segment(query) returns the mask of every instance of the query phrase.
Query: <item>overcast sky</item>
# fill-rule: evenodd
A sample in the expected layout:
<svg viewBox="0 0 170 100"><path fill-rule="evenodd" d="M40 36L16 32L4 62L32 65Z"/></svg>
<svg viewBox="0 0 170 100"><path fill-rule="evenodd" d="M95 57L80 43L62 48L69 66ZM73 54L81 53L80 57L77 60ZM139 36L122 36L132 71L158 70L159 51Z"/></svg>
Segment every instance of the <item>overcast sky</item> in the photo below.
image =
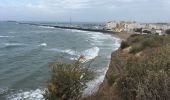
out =
<svg viewBox="0 0 170 100"><path fill-rule="evenodd" d="M37 21L65 21L65 22L69 21L70 17L71 17L73 21L90 22L90 21L97 22L102 22L114 20L133 20L141 22L170 22L170 0L0 0L0 20L16 20Z"/></svg>

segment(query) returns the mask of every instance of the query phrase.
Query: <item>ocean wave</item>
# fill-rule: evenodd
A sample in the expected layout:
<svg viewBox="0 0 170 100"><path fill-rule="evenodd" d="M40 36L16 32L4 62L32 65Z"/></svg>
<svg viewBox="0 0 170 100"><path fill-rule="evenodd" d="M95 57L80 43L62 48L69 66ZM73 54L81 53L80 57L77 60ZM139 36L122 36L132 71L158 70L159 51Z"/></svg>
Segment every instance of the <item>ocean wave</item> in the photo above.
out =
<svg viewBox="0 0 170 100"><path fill-rule="evenodd" d="M63 53L67 53L67 54L75 56L79 55L79 54L76 50L66 49L68 50L64 50Z"/></svg>
<svg viewBox="0 0 170 100"><path fill-rule="evenodd" d="M96 77L97 78L87 83L87 88L84 90L83 95L84 96L88 96L92 94L97 91L99 86L103 81L105 76L108 69L108 67L104 68L100 70L97 71L97 73L101 73L100 76ZM109 64L108 65L109 67Z"/></svg>
<svg viewBox="0 0 170 100"><path fill-rule="evenodd" d="M88 31L77 30L73 29L68 29L72 31L70 32L82 33L88 33Z"/></svg>
<svg viewBox="0 0 170 100"><path fill-rule="evenodd" d="M111 35L107 35L100 33L94 33L96 34L92 34L91 38L95 40L103 40L111 38Z"/></svg>
<svg viewBox="0 0 170 100"><path fill-rule="evenodd" d="M7 88L0 88L0 95L5 93L10 89Z"/></svg>
<svg viewBox="0 0 170 100"><path fill-rule="evenodd" d="M75 55L75 53L73 53L74 51L70 49L66 49L64 50L56 48L51 48L46 50L50 51L54 51L62 53L66 53L71 55Z"/></svg>
<svg viewBox="0 0 170 100"><path fill-rule="evenodd" d="M7 99L12 100L45 100L43 97L43 95L44 91L39 89L35 89L37 90L33 90L22 92L22 91L18 93L14 94L11 95L7 97Z"/></svg>
<svg viewBox="0 0 170 100"><path fill-rule="evenodd" d="M15 36L0 36L0 38L6 38L13 37Z"/></svg>
<svg viewBox="0 0 170 100"><path fill-rule="evenodd" d="M115 42L114 45L118 47L116 48L119 48L121 43L121 40L117 38L115 38Z"/></svg>
<svg viewBox="0 0 170 100"><path fill-rule="evenodd" d="M82 62L87 62L92 59L96 58L99 54L100 49L98 47L95 47L88 49L82 52L81 51L81 55L83 55L85 60Z"/></svg>
<svg viewBox="0 0 170 100"><path fill-rule="evenodd" d="M21 43L6 43L4 44L6 48L12 47L16 47L25 46L27 44Z"/></svg>
<svg viewBox="0 0 170 100"><path fill-rule="evenodd" d="M97 57L99 54L100 49L98 47L94 47L89 49L79 52L75 50L69 49L67 49L63 50L55 48L47 49L50 51L55 51L68 54L76 57L71 57L70 60L76 60L81 56L85 57L83 58L85 59L81 60L84 64L84 62L88 62L88 61L93 59Z"/></svg>
<svg viewBox="0 0 170 100"><path fill-rule="evenodd" d="M47 26L39 26L37 27L44 28L53 28L55 27Z"/></svg>
<svg viewBox="0 0 170 100"><path fill-rule="evenodd" d="M114 39L118 39L116 38L115 38L109 34L105 34L98 32L89 32L85 33L87 34L90 40L90 44L92 45L101 46L105 45L104 42L108 40L110 41L110 40L114 42L116 40Z"/></svg>
<svg viewBox="0 0 170 100"><path fill-rule="evenodd" d="M80 52L78 52L74 50L67 50L63 53L66 53L77 57L71 57L70 60L76 60L81 56L85 57L81 60L82 63L87 62L97 57L99 54L100 49L98 47L94 47Z"/></svg>
<svg viewBox="0 0 170 100"><path fill-rule="evenodd" d="M38 46L46 47L47 45L47 43L42 43Z"/></svg>

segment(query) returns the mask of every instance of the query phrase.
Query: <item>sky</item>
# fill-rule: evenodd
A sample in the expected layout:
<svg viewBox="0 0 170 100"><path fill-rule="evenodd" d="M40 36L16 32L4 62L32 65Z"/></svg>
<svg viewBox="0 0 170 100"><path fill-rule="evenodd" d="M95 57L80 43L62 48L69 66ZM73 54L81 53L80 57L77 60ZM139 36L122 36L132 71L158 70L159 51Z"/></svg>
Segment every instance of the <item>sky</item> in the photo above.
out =
<svg viewBox="0 0 170 100"><path fill-rule="evenodd" d="M103 22L117 20L133 21L144 22L170 22L170 0L0 0L0 20L7 20L28 21L53 21L68 22L72 17L72 21L79 22Z"/></svg>

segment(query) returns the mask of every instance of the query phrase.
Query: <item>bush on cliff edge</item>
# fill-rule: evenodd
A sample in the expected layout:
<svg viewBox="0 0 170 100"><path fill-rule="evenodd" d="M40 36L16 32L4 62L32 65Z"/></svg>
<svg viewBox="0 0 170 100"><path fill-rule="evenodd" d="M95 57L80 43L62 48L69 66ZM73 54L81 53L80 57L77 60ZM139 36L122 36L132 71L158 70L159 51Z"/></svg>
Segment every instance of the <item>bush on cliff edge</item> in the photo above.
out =
<svg viewBox="0 0 170 100"><path fill-rule="evenodd" d="M79 100L81 98L83 90L86 88L86 84L89 80L93 79L93 72L89 70L90 69L86 67L81 64L80 61L82 58L77 59L79 60L72 62L74 63L69 64L61 62L57 62L50 64L51 73L50 78L48 81L48 84L46 92L45 90L44 98L47 100Z"/></svg>
<svg viewBox="0 0 170 100"><path fill-rule="evenodd" d="M170 100L170 56L170 45L167 45L154 49L146 51L146 55L143 57L138 58L134 57L128 59L128 63L124 66L124 73L116 83L117 83L116 87L116 91L120 94L117 95L122 99L119 100Z"/></svg>

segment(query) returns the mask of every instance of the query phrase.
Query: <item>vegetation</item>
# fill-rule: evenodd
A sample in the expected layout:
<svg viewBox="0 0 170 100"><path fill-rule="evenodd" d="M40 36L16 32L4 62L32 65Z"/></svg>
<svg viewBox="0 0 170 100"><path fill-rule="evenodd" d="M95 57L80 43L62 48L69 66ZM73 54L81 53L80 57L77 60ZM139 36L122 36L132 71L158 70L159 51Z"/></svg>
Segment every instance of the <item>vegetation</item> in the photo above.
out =
<svg viewBox="0 0 170 100"><path fill-rule="evenodd" d="M151 34L151 31L145 30L142 32L146 33Z"/></svg>
<svg viewBox="0 0 170 100"><path fill-rule="evenodd" d="M141 35L135 34L130 36L127 40L128 41L123 41L122 45L124 45L120 47L123 47L112 54L111 62L104 81L97 92L91 96L84 100L170 100L170 55L170 37L169 35L165 36L151 35ZM129 48L131 48L130 52L125 51ZM142 53L141 55L137 56L138 53Z"/></svg>
<svg viewBox="0 0 170 100"><path fill-rule="evenodd" d="M117 91L119 91L120 94L118 94L121 99L124 100L169 100L170 98L170 56L167 55L170 55L170 45L165 45L167 46L160 47L154 50L154 49L147 51L145 56L140 58L132 57L128 59L128 63L124 66L124 73L121 77L117 82L116 92Z"/></svg>
<svg viewBox="0 0 170 100"><path fill-rule="evenodd" d="M133 30L136 32L142 33L142 28L137 28Z"/></svg>
<svg viewBox="0 0 170 100"><path fill-rule="evenodd" d="M124 54L125 57L125 55L129 55L126 61L122 61L121 63L124 63L123 67L119 65L119 68L122 68L122 73L117 72L118 74L116 75L115 69L110 72L113 73L109 75L107 80L108 84L112 87L111 89L113 97L112 99L116 97L119 98L115 100L170 100L170 55L170 36L166 36L146 35L132 35L125 43L132 47L131 52L129 52L133 54L136 53L143 51L143 55L139 57L133 56L129 56L132 54ZM115 61L115 68L117 68L116 63ZM119 74L119 77L116 76ZM123 58L119 58L117 59L121 59Z"/></svg>
<svg viewBox="0 0 170 100"><path fill-rule="evenodd" d="M110 86L114 83L117 78L116 73L115 75L114 70L109 76L107 81L109 85Z"/></svg>
<svg viewBox="0 0 170 100"><path fill-rule="evenodd" d="M168 29L167 31L166 29L166 34L169 34L170 36L170 29Z"/></svg>
<svg viewBox="0 0 170 100"><path fill-rule="evenodd" d="M135 34L126 39L128 40L121 43L121 49L113 53L109 68L104 81L99 88L97 92L87 98L83 98L83 100L170 100L170 55L170 35L165 36L151 35L139 35ZM53 63L50 68L52 69L52 74L50 79L48 83L48 88L44 96L48 100L77 100L81 99L82 91L86 86L86 82L92 79L93 73L79 63L80 59L72 64L58 63ZM131 47L130 52L125 52L124 48L128 48ZM135 55L139 53L143 54L139 56ZM83 75L83 78L80 77Z"/></svg>
<svg viewBox="0 0 170 100"><path fill-rule="evenodd" d="M129 46L129 45L126 41L122 41L121 44L120 48L123 49Z"/></svg>
<svg viewBox="0 0 170 100"><path fill-rule="evenodd" d="M81 98L83 90L86 88L86 82L87 82L92 79L93 79L93 72L89 70L90 69L86 67L80 63L80 61L82 58L77 59L79 60L72 62L74 63L69 63L69 64L61 62L55 62L50 64L51 73L50 78L48 81L48 86L46 92L45 90L44 98L47 100L79 100Z"/></svg>
<svg viewBox="0 0 170 100"><path fill-rule="evenodd" d="M130 38L129 37L127 41L124 41L126 42L122 44L125 48L124 44L126 44L128 47L128 45L132 47L130 51L130 53L134 54L139 52L145 49L147 49L156 48L166 44L170 43L170 39L169 36L165 36L151 35L140 35L134 34L136 35L132 35Z"/></svg>

